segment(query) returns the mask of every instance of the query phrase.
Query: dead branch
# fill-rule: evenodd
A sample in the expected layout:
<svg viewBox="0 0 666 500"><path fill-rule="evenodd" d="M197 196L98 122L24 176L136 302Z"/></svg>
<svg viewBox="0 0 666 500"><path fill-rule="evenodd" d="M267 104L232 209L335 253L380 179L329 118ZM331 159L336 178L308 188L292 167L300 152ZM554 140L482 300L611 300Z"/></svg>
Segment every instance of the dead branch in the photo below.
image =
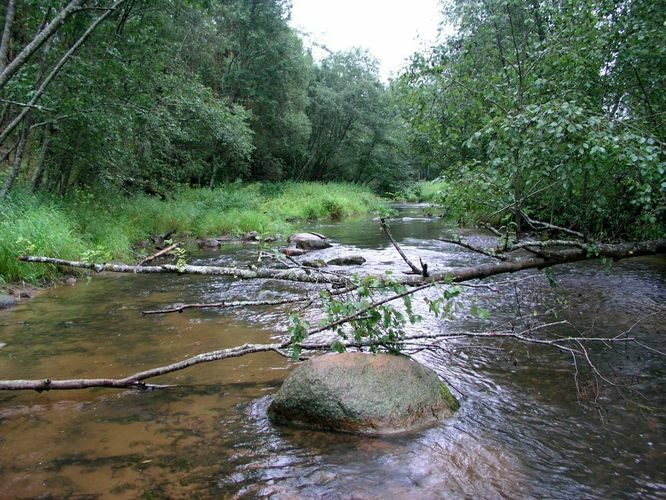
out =
<svg viewBox="0 0 666 500"><path fill-rule="evenodd" d="M156 387L145 384L144 380L180 370L199 364L261 352L275 352L283 356L287 356L283 349L288 345L287 341L280 344L246 344L236 347L203 353L172 364L139 372L124 378L72 379L57 380L53 379L23 380L8 380L0 381L0 390L34 390L38 392L53 390L65 390L82 389L96 387L119 388L134 388L143 389Z"/></svg>
<svg viewBox="0 0 666 500"><path fill-rule="evenodd" d="M175 244L170 245L147 257L140 262L139 261L138 266L142 266L147 263L152 261L161 256L166 254L177 247L178 247L178 243L173 243Z"/></svg>
<svg viewBox="0 0 666 500"><path fill-rule="evenodd" d="M506 273L512 273L524 270L537 268L541 269L561 264L602 257L618 260L631 257L666 253L666 239L626 243L593 245L593 253L584 248L572 248L555 251L543 256L535 256L495 263L460 268L433 273L427 277L411 275L399 277L395 280L404 285L417 286L427 283L438 282L463 282ZM275 269L267 268L249 269L209 266L198 266L186 265L182 267L166 264L158 266L135 266L123 264L97 264L38 256L23 256L18 259L24 262L52 264L93 270L97 272L144 273L159 273L192 274L216 276L227 276L239 279L273 279L316 284L329 284L345 286L352 286L349 277L341 273L331 274L322 274L313 269Z"/></svg>
<svg viewBox="0 0 666 500"><path fill-rule="evenodd" d="M299 297L299 298L279 300L251 301L225 301L214 303L204 303L182 304L169 308L165 308L157 310L147 310L141 311L141 315L150 315L172 313L181 313L187 309L222 308L248 307L261 306L270 306L290 304L305 302L313 299L310 297Z"/></svg>
<svg viewBox="0 0 666 500"><path fill-rule="evenodd" d="M188 368L195 365L262 352L274 352L284 357L290 357L286 350L292 344L288 339L280 343L264 344L247 344L230 348L202 353L175 363L142 371L123 378L66 379L0 380L0 390L33 390L38 391L83 389L97 387L118 388L154 389L166 386L145 384L145 380ZM579 348L568 347L566 343L582 344L596 342L622 344L637 342L633 337L570 337L551 339L540 339L527 335L546 328L565 324L565 321L559 321L520 331L460 332L414 335L403 340L399 343L408 348L411 343L417 348L420 340L430 339L436 341L449 340L459 338L511 338L525 343L547 345L575 355L583 355L588 363L593 363L585 347ZM326 341L304 342L300 347L305 351L330 351L330 342ZM379 341L342 341L346 348L368 348L374 346L383 347L386 343ZM604 380L608 380L591 364L591 368ZM326 328L317 328L310 331L314 334ZM331 328L339 322L334 322L327 327ZM431 348L438 348L434 343Z"/></svg>
<svg viewBox="0 0 666 500"><path fill-rule="evenodd" d="M437 238L437 240L447 243L457 245L475 252L484 255L504 261L507 260L507 257L503 255L497 253L491 249L490 250L470 244L461 239L456 240L452 239L441 238Z"/></svg>
<svg viewBox="0 0 666 500"><path fill-rule="evenodd" d="M381 227L394 247L413 272L414 273L426 277L428 276L427 271L428 270L424 271L424 269L419 267L412 263L404 253L398 244L392 236L384 218L380 218L380 223Z"/></svg>
<svg viewBox="0 0 666 500"><path fill-rule="evenodd" d="M585 238L584 234L570 229L544 222L531 219L528 215L521 211L521 215L528 224L534 229L544 229L558 231L573 235L584 240Z"/></svg>

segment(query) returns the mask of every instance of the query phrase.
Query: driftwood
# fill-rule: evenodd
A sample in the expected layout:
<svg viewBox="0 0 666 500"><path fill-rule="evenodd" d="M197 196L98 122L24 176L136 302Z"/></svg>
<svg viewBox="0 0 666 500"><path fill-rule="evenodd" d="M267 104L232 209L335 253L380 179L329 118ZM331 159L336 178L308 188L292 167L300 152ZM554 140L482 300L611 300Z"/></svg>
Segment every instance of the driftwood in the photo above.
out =
<svg viewBox="0 0 666 500"><path fill-rule="evenodd" d="M558 264L574 262L601 257L617 260L631 257L666 253L666 239L627 243L589 245L584 248L573 248L557 250L538 256L514 258L501 262L433 272L427 277L412 275L399 277L395 280L406 285L418 285L431 282L462 282L505 273L512 273L527 269L551 267ZM226 276L238 279L273 279L308 283L350 285L350 277L340 273L319 273L312 269L293 268L287 269L275 269L269 268L247 269L228 267L186 265L181 267L168 264L157 266L137 266L122 264L97 264L38 256L23 256L18 259L24 262L52 264L93 270L97 272L140 273L161 273L192 274L216 276Z"/></svg>
<svg viewBox="0 0 666 500"><path fill-rule="evenodd" d="M362 318L373 308L415 293L440 283L458 283L504 273L510 273L532 268L545 268L561 263L578 261L598 257L617 259L643 255L666 253L666 240L647 241L621 244L571 245L567 241L567 248L549 252L546 245L531 244L546 249L541 255L522 258L509 258L505 261L438 272L428 277L412 275L398 278L400 282L412 288L374 302L364 309L325 325L309 329L306 334L306 340L300 344L301 352L330 350L330 341L307 341L310 336ZM488 332L459 332L416 335L397 341L401 348L407 353L440 348L438 342L449 339L469 337L482 338L505 338L527 343L551 346L571 355L576 369L575 379L578 388L578 358L589 367L595 379L614 384L601 374L593 362L585 344L598 342L605 345L633 343L660 355L665 354L642 344L628 334L631 330L606 338L588 336L562 337L555 334L547 335L547 328L566 323L559 322L530 326L519 332L513 323L504 330ZM261 344L249 344L200 354L172 364L143 371L123 378L11 380L0 381L0 390L67 390L95 387L152 389L164 386L145 384L145 380L203 363L261 352L273 352L288 358L292 340L285 340L281 343ZM43 257L25 256L19 259L25 262L46 263L93 270L99 272L152 273L174 273L230 276L241 279L278 279L311 283L342 285L353 288L348 277L343 275L323 274L298 268L286 269L260 269L252 270L220 267L163 265L142 267L119 264L94 264ZM285 301L253 301L220 303L225 307L259 305L274 305L278 303L298 302L308 300L304 298ZM385 345L378 341L358 342L343 341L347 348L359 348ZM217 305L195 304L171 309L179 312L188 307L211 307ZM145 311L150 314L169 311ZM430 340L426 346L418 341Z"/></svg>
<svg viewBox="0 0 666 500"><path fill-rule="evenodd" d="M153 368L121 378L70 379L0 380L0 390L34 390L38 392L53 390L73 390L97 387L110 388L158 389L170 386L164 385L145 384L145 380L185 369L195 365L262 352L274 352L284 357L291 357L287 351L291 343L288 339L282 343L262 344L246 344L236 347L203 353L169 365ZM627 336L627 332L623 332L613 337L587 337L583 336L571 337L538 338L533 335L536 331L565 324L564 320L518 331L512 328L502 331L480 332L458 332L415 335L404 339L399 343L405 352L419 352L425 349L437 350L439 341L464 338L492 338L511 339L526 343L544 345L556 348L573 356L580 355L586 360L596 376L606 380L593 363L584 344L599 343L606 345L635 343L644 348L635 338ZM326 341L304 342L301 346L302 351L330 351L330 342ZM364 348L384 345L379 342L365 342L343 341L346 348ZM424 347L419 341L431 341ZM311 331L320 331L327 328L320 327ZM663 356L665 353L649 349Z"/></svg>
<svg viewBox="0 0 666 500"><path fill-rule="evenodd" d="M153 261L157 258L166 254L175 249L178 245L178 243L174 243L145 258L140 262L139 261L138 266L142 266L149 262Z"/></svg>

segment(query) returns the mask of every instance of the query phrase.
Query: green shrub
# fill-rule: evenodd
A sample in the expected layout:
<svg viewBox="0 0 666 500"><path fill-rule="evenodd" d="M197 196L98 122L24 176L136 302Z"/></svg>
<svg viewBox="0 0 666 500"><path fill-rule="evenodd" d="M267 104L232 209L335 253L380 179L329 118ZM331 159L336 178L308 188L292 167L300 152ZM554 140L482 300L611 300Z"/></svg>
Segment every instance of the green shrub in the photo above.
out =
<svg viewBox="0 0 666 500"><path fill-rule="evenodd" d="M34 282L55 279L60 272L52 266L23 264L17 261L18 256L25 253L75 260L86 258L90 260L111 257L117 260L129 260L133 255L132 246L149 236L175 230L178 237L203 237L225 234L239 235L253 230L265 235L289 232L289 221L325 218L337 220L348 215L370 213L386 205L366 188L352 184L288 183L233 183L213 189L182 188L175 191L165 200L141 194L130 197L123 193L88 190L76 190L63 199L18 192L0 205L0 280L7 282L25 280Z"/></svg>

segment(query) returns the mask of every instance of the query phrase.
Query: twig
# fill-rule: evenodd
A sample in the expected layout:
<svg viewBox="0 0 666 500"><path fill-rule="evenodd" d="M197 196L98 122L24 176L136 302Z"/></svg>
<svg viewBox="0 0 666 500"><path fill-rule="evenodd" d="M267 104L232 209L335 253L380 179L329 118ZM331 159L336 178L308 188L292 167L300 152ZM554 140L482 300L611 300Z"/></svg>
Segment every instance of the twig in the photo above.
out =
<svg viewBox="0 0 666 500"><path fill-rule="evenodd" d="M437 240L443 242L452 244L457 245L470 250L499 260L506 261L507 257L481 247L478 247L474 245L467 243L461 239L457 240L442 238L437 238Z"/></svg>
<svg viewBox="0 0 666 500"><path fill-rule="evenodd" d="M247 307L254 306L270 306L306 302L312 299L309 297L300 297L293 299L254 301L225 301L214 303L204 303L182 304L169 308L165 308L157 310L147 310L141 311L141 315L150 315L172 313L181 313L187 309L221 308Z"/></svg>
<svg viewBox="0 0 666 500"><path fill-rule="evenodd" d="M175 243L171 245L161 250L160 250L152 255L147 257L140 262L139 262L138 266L141 266L156 259L157 258L169 252L174 249L178 246L178 243Z"/></svg>
<svg viewBox="0 0 666 500"><path fill-rule="evenodd" d="M547 229L559 231L576 236L582 239L586 239L585 238L584 234L570 229L544 222L531 219L528 215L521 211L521 215L529 225L535 229L541 228L542 229Z"/></svg>

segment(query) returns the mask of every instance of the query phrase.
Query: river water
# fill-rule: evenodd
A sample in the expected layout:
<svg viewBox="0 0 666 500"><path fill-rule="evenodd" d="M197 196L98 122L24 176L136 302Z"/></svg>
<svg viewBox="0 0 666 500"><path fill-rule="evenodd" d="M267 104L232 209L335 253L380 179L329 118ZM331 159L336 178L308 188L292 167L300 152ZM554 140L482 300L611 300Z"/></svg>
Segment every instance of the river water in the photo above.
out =
<svg viewBox="0 0 666 500"><path fill-rule="evenodd" d="M266 419L266 407L293 365L276 354L263 353L201 365L153 380L180 386L146 393L102 389L45 393L0 393L0 498L32 497L51 498L209 498L271 496L277 498L554 498L666 498L664 359L651 351L632 348L594 349L595 362L615 383L634 382L640 394L620 388L605 390L594 404L590 385L581 381L582 400L577 395L571 358L550 348L487 340L462 339L449 342L444 350L420 353L419 358L448 381L461 401L461 410L452 418L429 430L380 439L276 427ZM121 376L210 350L252 342L269 342L285 335L289 306L238 310L190 310L183 313L142 317L140 311L180 302L208 302L231 299L269 299L302 293L303 285L268 282L233 282L226 278L162 275L103 275L53 289L0 315L0 378L84 378ZM597 261L563 266L554 271L555 288L538 272L514 286L465 289L454 318L438 319L427 317L408 332L485 330L516 317L563 306L561 315L583 332L613 336L627 330L656 349L666 350L666 259L656 257L627 259L609 267ZM307 255L313 259L353 253L368 259L359 273L407 270L375 221L363 218L335 223L316 223L304 228L326 234L337 243L333 248ZM434 239L456 232L439 220L422 217L422 207L403 207L392 225L393 235L415 261L420 256L433 269L479 263L483 257ZM224 265L236 262L244 266L256 258L257 248L246 244L194 256L193 262ZM489 320L482 320L469 312L472 304L489 310ZM425 304L416 308L425 315Z"/></svg>

